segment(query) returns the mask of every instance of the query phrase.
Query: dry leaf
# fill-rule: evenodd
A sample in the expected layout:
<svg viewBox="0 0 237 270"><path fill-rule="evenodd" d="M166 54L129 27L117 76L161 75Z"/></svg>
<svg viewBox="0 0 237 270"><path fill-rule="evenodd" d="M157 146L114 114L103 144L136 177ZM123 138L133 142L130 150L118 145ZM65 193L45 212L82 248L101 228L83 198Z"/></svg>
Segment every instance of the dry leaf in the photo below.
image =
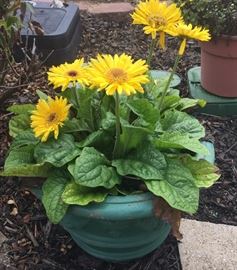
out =
<svg viewBox="0 0 237 270"><path fill-rule="evenodd" d="M18 213L18 209L15 207L14 207L10 214L11 215L16 216Z"/></svg>
<svg viewBox="0 0 237 270"><path fill-rule="evenodd" d="M26 214L23 218L23 222L26 224L30 222L31 218L31 215L30 214Z"/></svg>
<svg viewBox="0 0 237 270"><path fill-rule="evenodd" d="M182 235L179 230L180 226L181 215L181 211L178 210L173 208L162 198L155 198L154 201L154 210L155 216L156 216L167 222L171 225L173 237L174 235L178 241L182 239Z"/></svg>
<svg viewBox="0 0 237 270"><path fill-rule="evenodd" d="M32 32L36 33L36 35L42 36L44 35L44 31L40 23L36 21L33 21L33 20L29 22L29 26Z"/></svg>
<svg viewBox="0 0 237 270"><path fill-rule="evenodd" d="M15 201L11 199L7 201L7 204L12 205L16 205Z"/></svg>

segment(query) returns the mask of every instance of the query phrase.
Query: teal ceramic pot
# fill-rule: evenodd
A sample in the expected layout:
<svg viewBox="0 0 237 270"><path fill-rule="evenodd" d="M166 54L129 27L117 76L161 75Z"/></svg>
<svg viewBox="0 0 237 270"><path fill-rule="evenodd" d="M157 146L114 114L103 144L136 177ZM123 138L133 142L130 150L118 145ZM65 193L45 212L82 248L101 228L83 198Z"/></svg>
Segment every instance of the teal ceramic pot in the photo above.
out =
<svg viewBox="0 0 237 270"><path fill-rule="evenodd" d="M75 242L88 253L96 257L109 261L125 261L144 256L158 247L166 238L170 231L170 225L154 216L153 211L153 195L150 193L144 193L142 194L123 196L110 196L102 203L97 204L95 203L83 207L77 206L70 207L61 224L70 234Z"/></svg>
<svg viewBox="0 0 237 270"><path fill-rule="evenodd" d="M100 203L92 203L87 206L70 206L64 218L60 223L70 234L76 243L89 254L107 261L120 262L129 260L141 257L149 253L161 245L168 235L170 231L170 225L154 216L153 209L153 200L154 196L148 192L134 195L122 196L108 196L104 202ZM197 156L198 159L205 159L214 164L215 157L215 153L213 144L209 142L202 142L209 149L209 155L205 156ZM40 199L42 191L33 189L33 191Z"/></svg>

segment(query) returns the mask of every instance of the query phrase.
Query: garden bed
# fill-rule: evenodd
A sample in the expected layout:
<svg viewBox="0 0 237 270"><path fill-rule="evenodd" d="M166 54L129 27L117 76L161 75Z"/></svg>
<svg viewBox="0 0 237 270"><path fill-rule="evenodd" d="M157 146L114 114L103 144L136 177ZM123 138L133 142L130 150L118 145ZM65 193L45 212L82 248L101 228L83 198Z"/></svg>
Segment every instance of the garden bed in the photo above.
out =
<svg viewBox="0 0 237 270"><path fill-rule="evenodd" d="M73 269L130 270L181 269L177 245L177 241L171 235L160 248L145 257L135 261L123 264L115 264L103 262L88 255L75 246L69 235L58 226L53 226L48 222L41 204L31 193L21 187L21 182L16 178L1 179L0 194L0 230L8 239L3 246L11 260L9 268L0 264L0 269ZM214 142L216 151L216 161L221 171L222 177L212 188L201 192L200 208L196 215L188 218L193 218L218 223L237 225L237 208L236 204L237 198L236 192L237 188L237 145L236 141L237 129L237 118L224 118L199 115L199 119L206 126L207 132L206 140ZM98 53L121 53L125 51L137 58L146 58L147 40L139 27L131 27L130 22L115 22L100 18L96 18L89 15L83 15L82 22L84 26L82 42L78 54L79 58L83 56L87 60ZM48 88L44 69L33 76L31 84L20 89L0 107L0 166L2 166L9 146L9 140L7 127L10 116L6 109L9 104L31 102L36 100L36 89L44 90ZM199 49L196 43L189 43L189 48L180 65L178 72L182 79L182 83L180 87L183 96L187 96L186 71L191 67L199 64ZM168 49L162 54L158 54L152 63L152 68L167 70L174 62L176 43L172 38L168 43ZM48 89L48 93L53 93L52 89Z"/></svg>

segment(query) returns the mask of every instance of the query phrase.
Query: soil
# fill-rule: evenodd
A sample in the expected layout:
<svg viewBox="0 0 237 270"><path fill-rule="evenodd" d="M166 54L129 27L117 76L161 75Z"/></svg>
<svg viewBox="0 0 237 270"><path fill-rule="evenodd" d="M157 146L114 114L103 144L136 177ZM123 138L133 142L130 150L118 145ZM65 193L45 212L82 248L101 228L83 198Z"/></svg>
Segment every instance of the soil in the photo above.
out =
<svg viewBox="0 0 237 270"><path fill-rule="evenodd" d="M0 188L0 230L7 238L3 247L10 259L8 266L0 263L0 269L40 269L90 270L145 270L168 269L181 269L180 260L176 241L172 236L168 237L161 247L145 257L138 260L123 264L106 263L87 254L75 245L68 234L59 226L50 224L47 219L41 203L28 191L22 188L18 178L2 178ZM206 139L214 143L216 151L216 161L222 175L221 179L211 188L201 192L199 212L195 215L187 217L218 223L237 225L237 190L237 145L236 141L237 129L237 117L227 118L199 115L197 116L206 127L207 132ZM140 27L131 26L130 22L117 22L101 18L97 18L86 15L82 15L83 33L78 56L83 57L87 60L91 57L95 57L97 53L120 53L125 52L132 55L135 59L141 58L146 59L147 45L148 38L143 34ZM11 116L6 110L7 106L14 103L34 102L36 98L36 90L41 89L53 94L52 89L48 87L44 70L42 68L32 80L29 88L22 88L3 104L0 109L0 166L2 166L11 140L8 135L8 122ZM190 42L186 54L180 63L178 73L183 81L180 87L183 96L187 96L186 72L189 68L200 64L200 53L198 45L194 42ZM167 70L172 66L177 48L177 42L170 38L167 43L168 47L162 54L158 50L152 62L152 68L157 69Z"/></svg>

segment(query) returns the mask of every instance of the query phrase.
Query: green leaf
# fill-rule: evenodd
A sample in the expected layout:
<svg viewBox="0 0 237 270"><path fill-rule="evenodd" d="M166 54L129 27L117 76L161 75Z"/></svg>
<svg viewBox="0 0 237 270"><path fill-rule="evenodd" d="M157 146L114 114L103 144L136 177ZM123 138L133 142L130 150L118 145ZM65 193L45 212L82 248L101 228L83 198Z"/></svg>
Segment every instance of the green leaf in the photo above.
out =
<svg viewBox="0 0 237 270"><path fill-rule="evenodd" d="M20 105L13 105L7 108L7 111L12 112L16 114L30 114L32 110L36 109L35 108L35 105L29 104L24 104Z"/></svg>
<svg viewBox="0 0 237 270"><path fill-rule="evenodd" d="M67 210L68 206L62 199L62 195L64 191L68 181L64 177L56 176L54 177L50 177L44 182L42 190L43 190L43 194L42 201L49 219L52 223L56 224L60 222L64 216Z"/></svg>
<svg viewBox="0 0 237 270"><path fill-rule="evenodd" d="M157 181L146 181L145 183L148 189L154 194L161 197L166 200L169 205L174 208L190 213L194 213L198 210L199 196L199 190L194 184L194 179L190 171L185 167L182 164L179 160L171 159L167 158L168 167L165 176L163 180Z"/></svg>
<svg viewBox="0 0 237 270"><path fill-rule="evenodd" d="M206 103L206 101L202 99L195 99L183 98L179 101L178 105L178 109L180 110L184 110L198 105L199 106L202 108L205 107Z"/></svg>
<svg viewBox="0 0 237 270"><path fill-rule="evenodd" d="M154 125L159 119L159 110L153 106L151 102L149 100L145 99L133 99L128 102L127 105L133 112L145 121L150 124L154 126Z"/></svg>
<svg viewBox="0 0 237 270"><path fill-rule="evenodd" d="M77 89L79 98L80 105L78 109L78 113L80 117L80 118L85 119L89 119L87 120L91 121L91 110L92 98L95 92L90 89Z"/></svg>
<svg viewBox="0 0 237 270"><path fill-rule="evenodd" d="M19 17L13 16L7 16L6 19L6 24L9 29L14 28L19 28L21 25L21 21Z"/></svg>
<svg viewBox="0 0 237 270"><path fill-rule="evenodd" d="M204 127L200 124L198 120L192 116L191 116L184 112L180 112L176 110L169 110L164 113L164 117L161 120L162 129L165 131L171 132L176 131L181 133L182 134L188 134L190 138L197 138L197 139L201 138L205 136L205 131Z"/></svg>
<svg viewBox="0 0 237 270"><path fill-rule="evenodd" d="M164 155L160 151L150 144L145 145L140 147L135 151L129 155L126 159L122 159L114 160L112 163L113 166L116 167L118 173L123 176L128 175L133 175L141 178L142 179L150 179L148 180L157 179L163 179L164 173L166 166L166 161Z"/></svg>
<svg viewBox="0 0 237 270"><path fill-rule="evenodd" d="M53 138L49 139L48 141L44 143L40 143L36 146L34 154L36 160L40 163L48 162L56 167L61 167L71 161L75 158L80 155L81 150L77 147L74 141L74 137L72 135L68 134L63 134L56 140Z"/></svg>
<svg viewBox="0 0 237 270"><path fill-rule="evenodd" d="M96 131L90 134L83 140L78 143L77 142L77 146L81 148L92 145L98 142L103 138L104 134L105 133L101 130L97 130L99 131Z"/></svg>
<svg viewBox="0 0 237 270"><path fill-rule="evenodd" d="M183 165L188 168L191 172L194 178L194 182L196 186L200 188L203 187L207 188L213 185L220 177L220 175L216 172L218 172L218 168L209 162L205 160L196 160L190 156L186 155L180 159Z"/></svg>
<svg viewBox="0 0 237 270"><path fill-rule="evenodd" d="M47 101L48 99L48 95L39 90L36 90L36 92L40 99L45 100Z"/></svg>
<svg viewBox="0 0 237 270"><path fill-rule="evenodd" d="M147 139L148 135L152 133L151 132L149 129L141 127L139 127L127 124L122 124L122 133L120 137L120 142L121 152L124 154L128 152L133 149L137 148L139 144Z"/></svg>
<svg viewBox="0 0 237 270"><path fill-rule="evenodd" d="M13 149L28 145L35 145L39 143L39 139L36 138L34 134L31 130L27 130L27 131L21 133L17 135L15 139L13 141L11 145L11 149Z"/></svg>
<svg viewBox="0 0 237 270"><path fill-rule="evenodd" d="M109 191L103 188L91 188L79 185L74 182L70 182L72 183L68 183L62 195L62 199L66 204L85 205L89 204L91 202L100 202L104 201L107 196L109 192Z"/></svg>
<svg viewBox="0 0 237 270"><path fill-rule="evenodd" d="M158 139L154 139L154 142L157 147L161 149L186 149L199 154L204 155L208 155L208 149L200 143L198 139L196 138L190 138L188 134L183 134L177 131L172 131L174 132L166 132L159 137Z"/></svg>
<svg viewBox="0 0 237 270"><path fill-rule="evenodd" d="M164 111L169 109L176 108L178 105L181 98L179 96L173 95L168 95L170 96L165 96L162 104L161 111Z"/></svg>
<svg viewBox="0 0 237 270"><path fill-rule="evenodd" d="M95 92L90 89L76 88L69 88L62 92L61 95L67 98L70 103L74 105L74 106L77 110L78 114L78 119L85 121L89 126L93 125L92 120L93 120L92 109L92 96L93 96Z"/></svg>
<svg viewBox="0 0 237 270"><path fill-rule="evenodd" d="M111 188L120 183L120 179L116 172L114 168L109 167L109 161L105 157L105 156L92 147L87 147L82 150L81 156L76 159L74 164L69 165L68 169L73 176L77 184L89 187L97 187L102 186L106 188Z"/></svg>
<svg viewBox="0 0 237 270"><path fill-rule="evenodd" d="M115 128L116 120L116 118L114 114L110 112L106 112L105 115L106 116L102 119L101 124L102 128L105 130L112 129L110 128Z"/></svg>
<svg viewBox="0 0 237 270"><path fill-rule="evenodd" d="M23 176L44 177L48 176L49 170L49 166L45 165L41 163L36 164L33 155L34 150L34 146L30 145L11 150L5 162L4 169L4 171L0 174L3 176Z"/></svg>
<svg viewBox="0 0 237 270"><path fill-rule="evenodd" d="M83 122L78 119L74 118L71 119L66 121L61 129L61 132L64 133L72 133L76 132L89 131L89 129L87 125Z"/></svg>
<svg viewBox="0 0 237 270"><path fill-rule="evenodd" d="M13 116L9 122L9 132L10 136L15 138L18 135L27 130L31 130L30 123L30 116L26 114L21 114L19 115Z"/></svg>

